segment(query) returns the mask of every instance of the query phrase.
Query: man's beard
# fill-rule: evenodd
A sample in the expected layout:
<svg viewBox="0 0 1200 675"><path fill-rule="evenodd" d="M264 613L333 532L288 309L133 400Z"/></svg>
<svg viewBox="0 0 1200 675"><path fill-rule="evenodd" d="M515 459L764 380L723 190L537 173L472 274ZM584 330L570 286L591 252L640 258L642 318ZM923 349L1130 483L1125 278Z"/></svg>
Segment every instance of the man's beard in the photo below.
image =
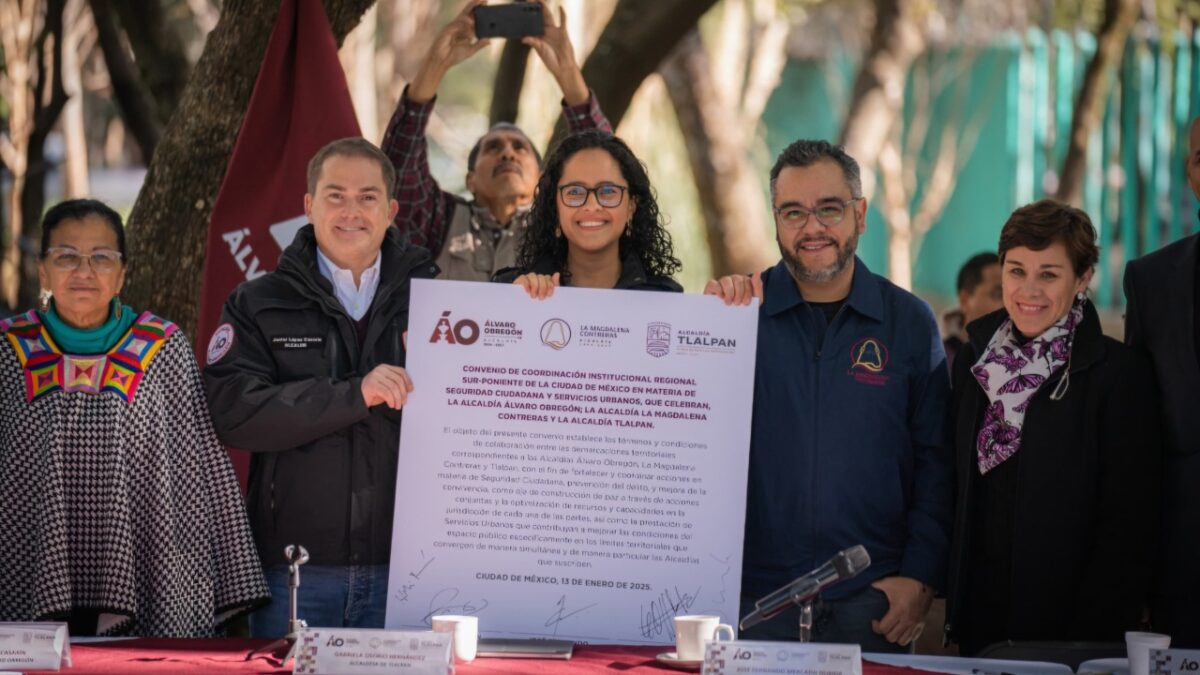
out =
<svg viewBox="0 0 1200 675"><path fill-rule="evenodd" d="M783 259L793 278L800 282L819 283L827 283L839 275L846 267L855 255L859 236L856 228L847 240L840 247L832 237L812 237L797 241L794 250L789 250L777 236L777 241ZM813 269L803 264L800 259L798 250L806 243L815 241L829 242L837 249L837 255L835 261L827 267L817 269Z"/></svg>

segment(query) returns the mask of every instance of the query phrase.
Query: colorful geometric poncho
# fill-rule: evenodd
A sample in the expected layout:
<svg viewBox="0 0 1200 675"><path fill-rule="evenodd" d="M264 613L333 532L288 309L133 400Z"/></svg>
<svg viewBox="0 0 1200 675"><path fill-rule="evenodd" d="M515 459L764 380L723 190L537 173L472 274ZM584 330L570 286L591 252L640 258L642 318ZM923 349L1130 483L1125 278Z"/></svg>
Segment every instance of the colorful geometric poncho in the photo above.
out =
<svg viewBox="0 0 1200 675"><path fill-rule="evenodd" d="M142 313L130 329L108 353L100 355L68 355L62 353L34 311L0 323L0 329L12 346L25 372L27 399L31 402L54 391L115 392L127 402L132 401L146 368L168 337L177 330L177 326L148 312Z"/></svg>
<svg viewBox="0 0 1200 675"><path fill-rule="evenodd" d="M76 610L100 611L100 633L184 637L213 635L224 620L264 603L269 598L232 468L211 424L199 374L190 345L175 325L145 312L107 355L87 356L63 355L34 312L0 323L0 429L0 622L63 619Z"/></svg>

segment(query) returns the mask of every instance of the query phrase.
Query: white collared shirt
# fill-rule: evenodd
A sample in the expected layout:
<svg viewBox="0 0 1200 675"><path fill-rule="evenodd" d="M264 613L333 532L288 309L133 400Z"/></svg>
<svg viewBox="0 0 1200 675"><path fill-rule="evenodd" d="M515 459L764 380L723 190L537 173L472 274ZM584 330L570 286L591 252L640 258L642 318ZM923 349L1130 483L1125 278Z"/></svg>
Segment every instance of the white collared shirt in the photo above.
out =
<svg viewBox="0 0 1200 675"><path fill-rule="evenodd" d="M339 267L334 263L318 248L317 252L319 272L332 284L336 297L348 314L356 321L360 320L369 310L378 286L381 266L381 256L377 255L373 264L362 273L360 285L355 285L353 272Z"/></svg>

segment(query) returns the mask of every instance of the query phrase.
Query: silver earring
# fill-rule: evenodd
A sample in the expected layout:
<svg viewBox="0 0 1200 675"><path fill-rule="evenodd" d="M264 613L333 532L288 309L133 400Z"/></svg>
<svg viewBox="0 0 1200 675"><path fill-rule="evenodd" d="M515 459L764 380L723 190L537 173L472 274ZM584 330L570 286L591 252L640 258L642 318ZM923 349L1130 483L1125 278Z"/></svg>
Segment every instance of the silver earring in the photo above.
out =
<svg viewBox="0 0 1200 675"><path fill-rule="evenodd" d="M48 311L51 298L51 292L47 289L42 289L39 295L39 310L44 313Z"/></svg>

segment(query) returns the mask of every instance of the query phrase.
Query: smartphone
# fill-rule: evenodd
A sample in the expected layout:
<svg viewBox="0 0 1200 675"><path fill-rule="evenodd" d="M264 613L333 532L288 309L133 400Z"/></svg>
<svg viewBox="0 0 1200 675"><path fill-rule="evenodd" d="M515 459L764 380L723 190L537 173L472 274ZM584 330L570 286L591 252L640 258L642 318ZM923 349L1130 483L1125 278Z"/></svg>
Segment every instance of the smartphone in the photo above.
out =
<svg viewBox="0 0 1200 675"><path fill-rule="evenodd" d="M475 8L474 13L476 38L519 38L527 36L543 36L544 28L541 3L531 2L514 2L509 4L495 5L482 5Z"/></svg>

